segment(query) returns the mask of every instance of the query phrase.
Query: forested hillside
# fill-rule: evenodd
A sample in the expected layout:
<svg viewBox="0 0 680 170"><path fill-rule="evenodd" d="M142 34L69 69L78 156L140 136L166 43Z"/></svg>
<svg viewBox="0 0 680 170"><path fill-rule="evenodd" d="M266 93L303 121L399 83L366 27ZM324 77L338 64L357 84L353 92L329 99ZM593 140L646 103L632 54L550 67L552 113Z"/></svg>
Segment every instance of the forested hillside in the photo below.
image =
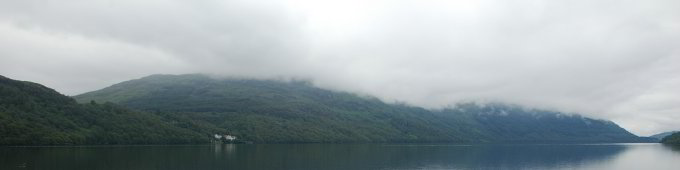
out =
<svg viewBox="0 0 680 170"><path fill-rule="evenodd" d="M675 133L679 131L667 131L669 132L664 132L649 136L650 138L654 138L658 140L659 141L663 140L662 139Z"/></svg>
<svg viewBox="0 0 680 170"><path fill-rule="evenodd" d="M677 132L665 137L661 140L661 143L670 144L680 144L680 132Z"/></svg>
<svg viewBox="0 0 680 170"><path fill-rule="evenodd" d="M51 89L35 83L13 80L0 76L0 145L65 145L88 144L154 144L165 143L169 144L192 143L203 143L208 142L208 131L213 129L192 124L188 121L179 122L153 114L127 109L110 103L100 104L95 103L77 104L74 99L60 94Z"/></svg>
<svg viewBox="0 0 680 170"><path fill-rule="evenodd" d="M216 79L203 75L154 75L113 85L104 89L75 96L78 101L85 103L92 101L101 102L112 102L132 108L150 112L170 114L174 117L210 125L254 142L636 142L647 141L628 132L612 122L587 118L577 115L531 109L501 104L459 104L453 107L435 111L407 105L385 103L375 98L317 88L306 82L285 82L269 80L235 79Z"/></svg>
<svg viewBox="0 0 680 170"><path fill-rule="evenodd" d="M264 80L236 79L215 79L202 75L156 75L125 82L100 90L76 96L81 103L39 84L0 77L0 145L64 145L87 144L174 144L207 143L211 134L233 134L243 140L262 143L319 142L505 142L537 143L560 142L641 142L646 140L629 133L612 122L587 118L577 115L531 109L501 104L459 104L446 109L432 110L401 104L387 104L375 98L359 96L350 93L331 91L317 88L305 82L287 82Z"/></svg>

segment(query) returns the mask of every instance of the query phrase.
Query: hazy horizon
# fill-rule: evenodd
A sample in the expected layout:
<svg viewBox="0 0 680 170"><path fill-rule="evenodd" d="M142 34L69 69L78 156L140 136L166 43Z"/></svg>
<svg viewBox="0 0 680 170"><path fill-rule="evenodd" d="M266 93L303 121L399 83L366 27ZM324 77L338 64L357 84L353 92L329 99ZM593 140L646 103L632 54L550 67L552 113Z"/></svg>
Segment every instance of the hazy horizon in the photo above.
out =
<svg viewBox="0 0 680 170"><path fill-rule="evenodd" d="M680 129L680 37L680 1L607 1L603 0L551 1L524 0L509 2L497 0L417 1L410 0L342 1L279 0L175 1L115 1L93 0L52 1L0 1L0 59L0 75L43 84L67 95L74 95L103 88L116 83L153 74L179 74L202 73L230 77L245 77L261 79L307 79L318 87L375 96L387 102L399 101L428 108L438 108L467 101L502 102L537 108L579 113L585 116L613 121L635 134L643 136Z"/></svg>

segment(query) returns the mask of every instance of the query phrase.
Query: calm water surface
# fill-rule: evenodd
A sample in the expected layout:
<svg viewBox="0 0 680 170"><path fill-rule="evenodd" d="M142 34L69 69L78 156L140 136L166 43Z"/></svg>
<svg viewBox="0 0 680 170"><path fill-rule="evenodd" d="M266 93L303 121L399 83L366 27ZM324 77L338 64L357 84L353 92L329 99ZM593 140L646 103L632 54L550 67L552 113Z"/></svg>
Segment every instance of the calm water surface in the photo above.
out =
<svg viewBox="0 0 680 170"><path fill-rule="evenodd" d="M246 145L227 144L223 145L179 146L99 146L77 147L0 147L0 169L66 169L70 170L113 169L170 169L260 169L264 170L281 169L443 169L653 169L657 170L668 169L680 170L680 148L658 144L608 144L586 145L422 145L358 144L262 144Z"/></svg>

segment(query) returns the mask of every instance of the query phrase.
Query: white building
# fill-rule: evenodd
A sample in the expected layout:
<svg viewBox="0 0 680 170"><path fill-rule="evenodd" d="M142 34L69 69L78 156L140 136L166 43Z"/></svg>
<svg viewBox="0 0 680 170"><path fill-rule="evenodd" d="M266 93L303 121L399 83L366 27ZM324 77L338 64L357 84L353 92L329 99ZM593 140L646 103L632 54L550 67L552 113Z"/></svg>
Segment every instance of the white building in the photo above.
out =
<svg viewBox="0 0 680 170"><path fill-rule="evenodd" d="M219 140L223 139L229 141L233 141L237 139L237 137L235 136L230 135L226 134L222 135L216 134L214 134L214 138L217 140Z"/></svg>
<svg viewBox="0 0 680 170"><path fill-rule="evenodd" d="M236 136L228 135L224 135L224 138L227 140L232 141L237 139L237 137Z"/></svg>

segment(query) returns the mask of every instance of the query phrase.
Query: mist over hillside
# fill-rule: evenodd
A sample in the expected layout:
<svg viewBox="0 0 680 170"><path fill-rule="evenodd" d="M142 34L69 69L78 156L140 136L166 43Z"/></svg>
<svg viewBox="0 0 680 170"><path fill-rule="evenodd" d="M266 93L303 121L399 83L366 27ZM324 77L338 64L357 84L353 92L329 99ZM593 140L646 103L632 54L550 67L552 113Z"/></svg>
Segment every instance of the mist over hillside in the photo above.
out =
<svg viewBox="0 0 680 170"><path fill-rule="evenodd" d="M612 142L621 141L636 142L647 141L632 134L610 121L592 119L575 114L565 114L560 112L530 109L517 106L495 103L486 104L462 103L444 109L432 110L404 104L391 104L369 96L360 96L351 93L321 89L303 81L289 81L213 78L209 76L197 74L187 75L154 75L124 82L99 90L75 96L78 101L85 103L92 101L101 102L112 102L135 109L156 112L175 112L193 120L200 120L228 130L232 133L257 142L331 142L335 141L352 142L527 142Z"/></svg>
<svg viewBox="0 0 680 170"><path fill-rule="evenodd" d="M321 88L373 96L389 103L399 101L426 108L441 108L460 102L490 102L513 103L527 107L578 113L588 117L611 120L637 134L645 136L680 129L680 91L680 17L679 2L674 0L633 1L583 0L555 0L551 1L517 0L510 2L502 0L429 0L341 0L248 0L188 1L178 0L146 1L129 0L57 1L30 0L12 1L0 1L0 45L0 74L13 78L38 82L70 96L100 89L112 84L153 74L179 74L202 73L228 77L243 77L259 79L306 79Z"/></svg>

